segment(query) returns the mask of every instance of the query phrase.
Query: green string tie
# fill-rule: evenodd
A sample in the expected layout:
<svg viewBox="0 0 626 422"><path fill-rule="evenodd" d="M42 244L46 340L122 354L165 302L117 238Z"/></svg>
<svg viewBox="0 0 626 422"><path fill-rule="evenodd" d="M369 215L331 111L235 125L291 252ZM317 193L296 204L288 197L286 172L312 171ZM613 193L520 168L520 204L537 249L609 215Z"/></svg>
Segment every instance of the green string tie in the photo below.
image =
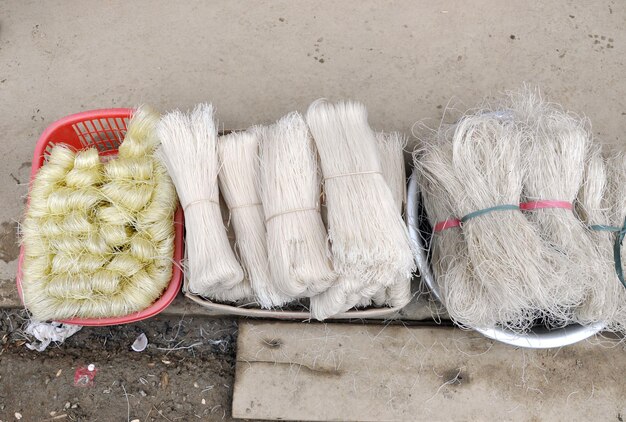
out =
<svg viewBox="0 0 626 422"><path fill-rule="evenodd" d="M591 230L600 231L605 231L612 232L616 233L616 237L614 245L614 259L615 269L618 279L626 289L626 283L623 270L621 259L621 249L623 241L626 236L626 217L624 223L622 227L611 226L605 225L594 225L590 226Z"/></svg>
<svg viewBox="0 0 626 422"><path fill-rule="evenodd" d="M520 210L520 207L517 205L506 204L504 205L500 205L475 211L468 214L464 216L460 219L461 223L465 223L470 220L477 217L496 211Z"/></svg>

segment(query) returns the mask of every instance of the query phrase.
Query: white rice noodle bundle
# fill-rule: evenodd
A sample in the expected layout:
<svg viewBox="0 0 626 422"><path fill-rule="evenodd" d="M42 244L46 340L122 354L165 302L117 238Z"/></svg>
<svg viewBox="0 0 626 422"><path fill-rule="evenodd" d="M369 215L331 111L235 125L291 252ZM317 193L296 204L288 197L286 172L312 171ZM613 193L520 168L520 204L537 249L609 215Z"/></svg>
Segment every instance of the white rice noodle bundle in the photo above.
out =
<svg viewBox="0 0 626 422"><path fill-rule="evenodd" d="M555 251L550 262L549 275L546 285L550 290L544 299L552 298L554 302L552 309L559 307L563 310L549 317L558 319L550 321L553 325L567 324L571 318L569 311L582 302L591 289L597 288L608 277L598 251L592 245L590 232L570 209L555 207L549 204L573 204L582 185L586 159L591 143L591 139L585 127L585 122L565 112L556 105L544 102L537 92L525 89L510 96L511 109L528 133L523 144L523 158L526 164L522 201L534 206L542 203L547 207L529 210L526 215L538 232L546 247Z"/></svg>
<svg viewBox="0 0 626 422"><path fill-rule="evenodd" d="M616 151L607 162L609 180L608 191L606 196L607 202L606 206L610 206L610 222L613 227L623 228L626 223L626 153L623 151ZM614 317L607 321L609 328L615 331L620 331L626 334L626 287L619 282L619 293L614 299L617 305L617 311ZM621 254L622 272L626 261L626 241L621 246Z"/></svg>
<svg viewBox="0 0 626 422"><path fill-rule="evenodd" d="M556 305L552 294L554 290L551 284L563 275L552 272L555 266L551 264L555 252L547 248L533 226L516 206L520 203L524 170L522 149L525 132L512 117L498 112L481 112L463 117L457 124L452 141L452 162L454 174L460 189L449 191L455 213L460 218L471 215L476 217L464 221L463 232L476 277L497 301L495 312L501 325L516 331L525 331L533 325L537 317L560 321L562 309ZM489 212L482 211L499 207Z"/></svg>
<svg viewBox="0 0 626 422"><path fill-rule="evenodd" d="M325 183L329 235L332 245L333 261L339 276L336 283L327 291L311 299L312 316L320 320L347 310L358 304L364 296L373 296L379 289L389 287L395 280L410 278L415 266L409 242L407 229L393 199L392 193L383 176L376 138L367 121L367 112L363 104L351 102L333 104L320 100L311 105L307 113L307 120L320 154Z"/></svg>
<svg viewBox="0 0 626 422"><path fill-rule="evenodd" d="M376 136L383 176L391 191L395 206L399 213L402 215L406 199L406 177L404 157L404 149L407 143L407 138L403 135L397 132L384 133L377 131ZM375 305L379 306L388 305L392 307L403 307L411 300L411 276L405 277L398 275L398 278L392 281L388 287L379 289L371 299ZM366 304L369 298L365 297Z"/></svg>
<svg viewBox="0 0 626 422"><path fill-rule="evenodd" d="M626 219L626 153L622 150L615 150L610 153L609 157L606 161L607 169L607 178L608 182L605 197L604 208L608 210L609 221L609 225L616 230L623 230ZM616 296L609 297L608 304L604 304L610 309L614 305L616 309L614 316L607 317L606 323L610 330L626 333L626 288L616 276L612 276L610 280L614 280L618 287ZM623 273L626 260L626 242L623 242L621 248L621 268ZM615 269L615 264L613 248L605 250L609 253L609 257L605 255L606 259L610 259ZM619 232L612 232L610 239L611 246L615 244L616 238ZM614 275L617 271L614 269Z"/></svg>
<svg viewBox="0 0 626 422"><path fill-rule="evenodd" d="M162 144L161 155L175 186L185 213L186 247L188 262L189 289L192 293L218 300L223 297L223 292L243 293L246 289L236 287L243 281L243 272L230 246L222 220L219 201L218 180L217 132L213 114L213 107L209 104L199 104L191 113L187 114L177 110L162 117L158 127L158 133ZM237 300L237 294L228 294L230 300Z"/></svg>
<svg viewBox="0 0 626 422"><path fill-rule="evenodd" d="M249 280L249 276L244 271L244 277L241 283L236 284L232 289L222 290L216 292L212 295L212 299L219 302L235 302L239 306L245 306L249 305L256 306L259 304L257 299L253 291ZM226 227L229 244L231 248L237 256L237 241L234 229L231 223L232 217L222 195L220 195L220 205L224 228ZM238 258L241 263L241 259L239 256Z"/></svg>
<svg viewBox="0 0 626 422"><path fill-rule="evenodd" d="M234 132L219 138L218 147L220 167L219 176L219 184L221 193L230 211L230 216L236 240L236 248L239 252L242 265L258 303L264 308L279 306L290 300L276 290L270 274L266 241L265 215L258 190L259 164L258 156L259 150L259 132L251 130L240 132Z"/></svg>
<svg viewBox="0 0 626 422"><path fill-rule="evenodd" d="M326 230L322 221L320 210L321 182L315 147L303 118L299 113L294 112L287 115L274 124L260 131L263 137L260 148L261 169L260 174L261 197L264 209L267 234L267 251L269 259L269 266L274 284L273 288L283 297L296 298L313 296L327 289L336 279L330 256Z"/></svg>
<svg viewBox="0 0 626 422"><path fill-rule="evenodd" d="M502 316L496 289L490 289L477 278L461 227L451 227L432 234L430 249L432 267L441 300L451 318L459 325L465 327L490 328L500 324ZM443 126L431 139L423 141L420 149L414 152L414 165L419 177L422 199L431 227L435 228L437 223L456 219L456 207L451 201L452 195L459 195L464 190L454 173L452 159L452 144L451 137L454 133L454 127Z"/></svg>
<svg viewBox="0 0 626 422"><path fill-rule="evenodd" d="M614 324L620 304L626 303L626 290L621 284L615 274L613 253L615 238L615 233L604 230L592 230L590 234L591 239L586 247L595 249L599 255L597 265L601 265L603 277L599 277L595 286L588 294L585 300L576 311L575 319L582 324L589 324L602 321L609 324L609 328L619 328L619 324ZM619 177L612 177L610 190L606 163L602 156L600 147L596 145L590 151L586 162L585 179L578 196L577 211L583 222L589 227L600 226L610 226L614 223L620 224L619 219L620 212L615 212L612 202L616 199L612 197L616 192L614 181ZM611 159L612 164L623 162L623 156L618 156ZM620 175L618 171L612 175ZM622 210L626 214L626 207ZM621 323L626 324L626 319ZM626 182L626 176L622 182Z"/></svg>

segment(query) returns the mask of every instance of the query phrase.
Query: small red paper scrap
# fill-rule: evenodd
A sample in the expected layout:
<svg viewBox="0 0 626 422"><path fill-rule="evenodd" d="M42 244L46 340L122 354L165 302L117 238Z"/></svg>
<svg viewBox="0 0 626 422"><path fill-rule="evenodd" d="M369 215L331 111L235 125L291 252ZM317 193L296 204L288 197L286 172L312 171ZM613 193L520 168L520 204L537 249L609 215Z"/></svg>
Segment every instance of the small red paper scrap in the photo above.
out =
<svg viewBox="0 0 626 422"><path fill-rule="evenodd" d="M74 376L74 387L92 387L94 384L94 379L97 372L97 368L92 364L88 365L90 366L84 367L80 367L76 369Z"/></svg>

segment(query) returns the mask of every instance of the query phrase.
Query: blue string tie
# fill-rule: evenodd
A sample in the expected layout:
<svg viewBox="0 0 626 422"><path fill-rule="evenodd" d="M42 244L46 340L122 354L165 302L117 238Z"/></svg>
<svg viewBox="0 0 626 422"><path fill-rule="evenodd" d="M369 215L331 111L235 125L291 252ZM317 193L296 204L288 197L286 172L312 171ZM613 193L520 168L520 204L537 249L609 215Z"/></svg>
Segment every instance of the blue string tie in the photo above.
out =
<svg viewBox="0 0 626 422"><path fill-rule="evenodd" d="M601 231L614 232L616 235L613 252L614 252L614 258L615 270L618 278L622 285L626 288L626 283L623 270L621 258L621 250L624 239L626 236L626 217L622 227L613 226L605 225L594 225L590 226L590 230Z"/></svg>

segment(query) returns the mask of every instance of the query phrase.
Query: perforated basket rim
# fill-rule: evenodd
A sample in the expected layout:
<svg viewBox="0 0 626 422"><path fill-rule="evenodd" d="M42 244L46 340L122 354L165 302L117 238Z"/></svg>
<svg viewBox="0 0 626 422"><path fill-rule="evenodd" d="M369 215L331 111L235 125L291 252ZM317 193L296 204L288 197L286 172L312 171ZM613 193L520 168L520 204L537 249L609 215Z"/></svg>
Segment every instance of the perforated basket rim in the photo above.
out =
<svg viewBox="0 0 626 422"><path fill-rule="evenodd" d="M182 208L178 207L175 213L174 222L175 230L174 251L171 280L161 297L146 309L125 316L104 318L75 318L62 320L58 322L86 326L102 326L117 325L135 322L149 318L158 314L168 307L179 293L182 282L182 261L184 246L184 217ZM78 123L100 119L117 118L130 119L135 109L131 108L112 108L108 109L96 109L70 115L56 121L47 127L37 141L35 147L31 169L30 181L31 183L44 161L46 147L52 142L56 144L63 144L62 140L52 139L52 134L61 127L72 126ZM24 303L21 281L22 275L22 267L24 256L24 246L21 244L16 279L16 283L20 300ZM29 194L26 209L29 205L30 193Z"/></svg>

